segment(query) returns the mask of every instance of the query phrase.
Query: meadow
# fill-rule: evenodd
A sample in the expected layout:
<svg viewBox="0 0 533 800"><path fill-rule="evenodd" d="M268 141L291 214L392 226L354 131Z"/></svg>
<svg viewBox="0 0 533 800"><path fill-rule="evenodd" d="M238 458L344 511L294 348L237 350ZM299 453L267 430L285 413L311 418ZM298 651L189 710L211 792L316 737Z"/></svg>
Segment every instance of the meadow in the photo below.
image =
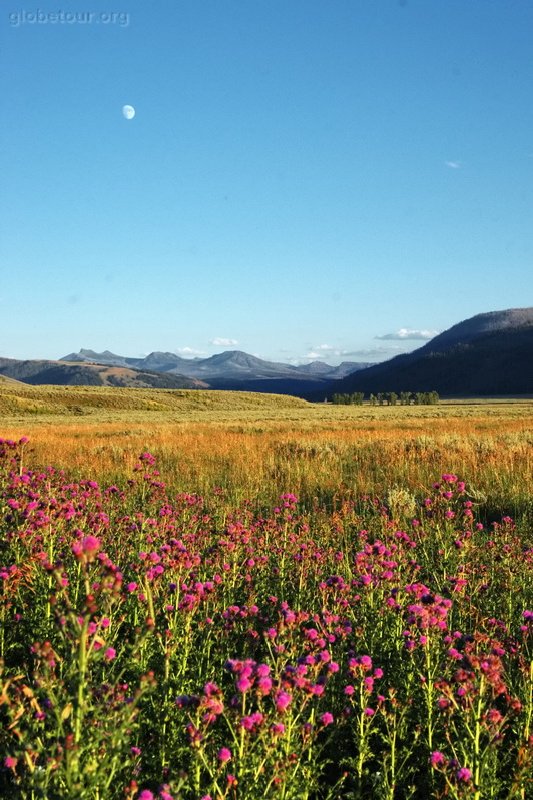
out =
<svg viewBox="0 0 533 800"><path fill-rule="evenodd" d="M336 799L533 798L533 401L447 402L434 407L313 406L295 398L235 393L22 386L0 383L0 796L8 798L174 800Z"/></svg>

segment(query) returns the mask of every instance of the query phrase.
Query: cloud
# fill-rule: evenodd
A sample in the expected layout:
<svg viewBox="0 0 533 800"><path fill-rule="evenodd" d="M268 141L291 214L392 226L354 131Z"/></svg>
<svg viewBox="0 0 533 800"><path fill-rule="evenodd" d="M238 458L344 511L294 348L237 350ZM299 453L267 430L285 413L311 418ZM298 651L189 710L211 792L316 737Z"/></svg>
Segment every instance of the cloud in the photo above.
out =
<svg viewBox="0 0 533 800"><path fill-rule="evenodd" d="M228 346L237 345L238 341L234 339L230 338L220 337L216 337L210 340L210 344L217 346Z"/></svg>
<svg viewBox="0 0 533 800"><path fill-rule="evenodd" d="M396 355L406 352L404 347L397 346L381 347L379 347L355 350L350 352L346 351L342 354L349 357L355 357L367 359L372 359L376 358L381 359L391 358Z"/></svg>
<svg viewBox="0 0 533 800"><path fill-rule="evenodd" d="M435 330L400 328L397 332L376 336L373 338L380 340L422 340L426 341L435 337L439 332Z"/></svg>
<svg viewBox="0 0 533 800"><path fill-rule="evenodd" d="M462 166L461 162L457 161L448 160L444 162L446 166L452 169L460 169Z"/></svg>
<svg viewBox="0 0 533 800"><path fill-rule="evenodd" d="M198 349L186 346L184 347L178 348L174 351L177 355L184 356L191 356L204 355L206 352Z"/></svg>
<svg viewBox="0 0 533 800"><path fill-rule="evenodd" d="M322 344L310 347L309 346L307 353L299 358L301 359L312 360L321 359L327 356L338 356L342 354L342 351L327 344Z"/></svg>
<svg viewBox="0 0 533 800"><path fill-rule="evenodd" d="M354 358L367 360L370 358L388 358L401 353L405 352L405 347L397 345L378 347L367 349L350 350L346 349L337 349L327 345L321 347L319 346L308 350L305 354L290 360L296 363L303 363L314 360L327 358L342 359L344 360Z"/></svg>
<svg viewBox="0 0 533 800"><path fill-rule="evenodd" d="M321 360L326 360L327 363L350 360L370 362L387 360L395 356L406 352L406 347L399 345L388 345L386 346L378 346L371 348L352 350L330 348L326 354L317 347L308 350L305 354L295 357L284 359L289 363L295 365L307 364L312 361Z"/></svg>

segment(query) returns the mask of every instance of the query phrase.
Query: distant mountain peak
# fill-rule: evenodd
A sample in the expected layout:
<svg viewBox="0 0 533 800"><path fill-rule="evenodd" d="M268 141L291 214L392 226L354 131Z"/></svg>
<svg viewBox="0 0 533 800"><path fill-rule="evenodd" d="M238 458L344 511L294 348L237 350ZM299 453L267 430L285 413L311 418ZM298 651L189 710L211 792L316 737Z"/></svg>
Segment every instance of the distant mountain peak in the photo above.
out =
<svg viewBox="0 0 533 800"><path fill-rule="evenodd" d="M482 313L454 325L418 349L359 371L339 382L336 391L346 392L361 391L370 392L427 391L435 390L446 396L476 396L533 394L533 307Z"/></svg>
<svg viewBox="0 0 533 800"><path fill-rule="evenodd" d="M155 351L142 358L124 357L107 350L101 353L82 348L78 353L72 353L59 360L74 363L99 364L109 367L124 367L140 370L164 373L168 375L179 375L204 382L213 388L236 389L285 393L306 396L314 387L326 385L331 380L339 379L350 373L369 365L348 362L334 367L318 361L301 366L265 360L238 349L228 350L203 358L184 358L172 352Z"/></svg>
<svg viewBox="0 0 533 800"><path fill-rule="evenodd" d="M462 321L454 325L435 337L421 348L424 352L437 351L456 343L467 343L485 334L521 328L525 326L533 325L533 307L508 309L500 311L484 312Z"/></svg>

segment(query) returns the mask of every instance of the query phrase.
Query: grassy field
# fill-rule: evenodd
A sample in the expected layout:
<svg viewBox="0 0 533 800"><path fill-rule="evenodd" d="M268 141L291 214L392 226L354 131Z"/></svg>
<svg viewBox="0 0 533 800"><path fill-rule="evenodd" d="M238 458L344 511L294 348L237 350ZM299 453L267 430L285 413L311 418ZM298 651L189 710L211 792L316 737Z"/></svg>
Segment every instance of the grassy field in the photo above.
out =
<svg viewBox="0 0 533 800"><path fill-rule="evenodd" d="M312 405L296 398L240 393L24 386L3 381L0 394L0 796L15 800L308 800L529 800L533 787L533 401L464 401L431 407L359 407Z"/></svg>
<svg viewBox="0 0 533 800"><path fill-rule="evenodd" d="M229 392L142 390L66 387L34 387L18 385L0 387L0 411L3 435L16 438L26 434L31 439L31 462L42 465L52 463L80 476L90 471L97 479L120 482L132 468L140 452L147 449L155 454L168 482L176 490L204 493L219 485L237 499L247 496L260 503L270 503L284 487L298 493L303 502L334 502L336 495L381 493L397 484L416 492L431 483L438 468L459 473L491 504L505 504L514 516L530 512L533 489L533 400L504 401L449 401L435 407L365 407L312 404L293 397Z"/></svg>

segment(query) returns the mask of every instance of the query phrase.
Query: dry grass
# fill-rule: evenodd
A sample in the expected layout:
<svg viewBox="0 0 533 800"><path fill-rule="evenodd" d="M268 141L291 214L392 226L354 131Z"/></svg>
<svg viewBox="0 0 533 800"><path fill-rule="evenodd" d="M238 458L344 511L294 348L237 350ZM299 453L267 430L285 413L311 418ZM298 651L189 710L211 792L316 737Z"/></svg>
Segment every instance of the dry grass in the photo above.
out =
<svg viewBox="0 0 533 800"><path fill-rule="evenodd" d="M175 489L205 493L220 485L237 498L252 497L257 502L271 503L281 491L294 491L307 502L333 503L339 494L384 494L397 484L419 493L443 472L456 472L494 502L502 504L512 514L530 514L533 491L533 401L442 404L436 407L369 407L312 405L296 398L246 393L178 390L107 389L99 387L36 387L0 386L1 436L14 438L29 435L32 465L54 464L76 475L90 475L106 482L123 482L130 474L140 452L148 450L156 455L162 475Z"/></svg>

